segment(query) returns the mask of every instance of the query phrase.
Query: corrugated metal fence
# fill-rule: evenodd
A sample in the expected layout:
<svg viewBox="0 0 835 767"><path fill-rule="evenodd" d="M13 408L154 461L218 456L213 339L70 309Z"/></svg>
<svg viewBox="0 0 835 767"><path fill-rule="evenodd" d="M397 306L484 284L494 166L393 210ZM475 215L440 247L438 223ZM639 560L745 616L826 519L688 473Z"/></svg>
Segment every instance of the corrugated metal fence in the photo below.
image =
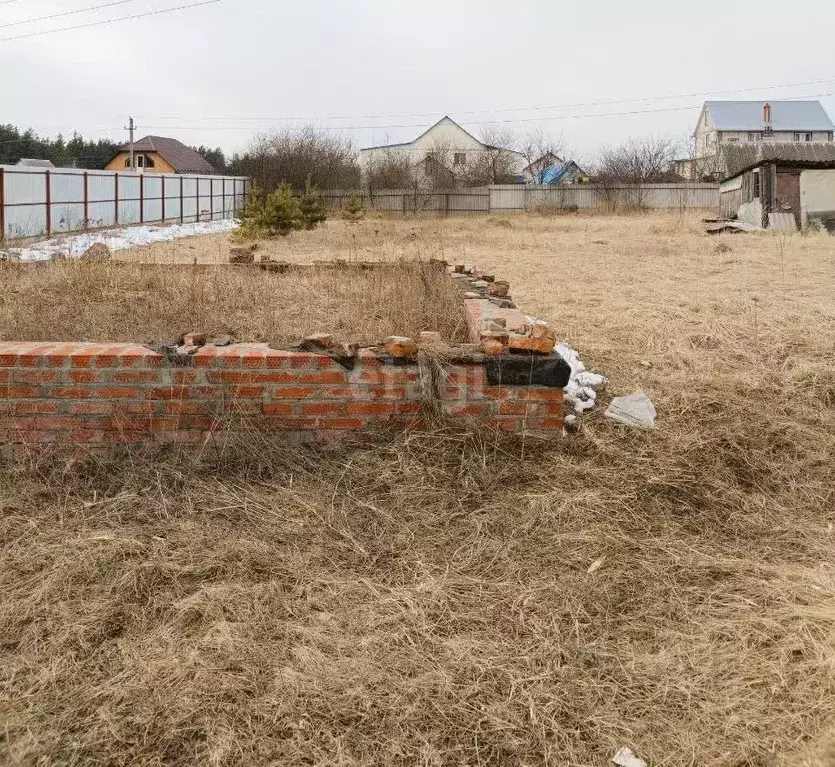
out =
<svg viewBox="0 0 835 767"><path fill-rule="evenodd" d="M668 183L639 185L614 184L605 186L589 184L566 186L497 185L479 188L432 191L406 190L379 190L356 192L366 209L406 214L424 212L447 214L509 212L546 208L558 210L614 210L641 207L651 209L713 209L719 207L719 185L709 183ZM324 190L322 195L327 205L333 208L341 207L350 193L344 190Z"/></svg>
<svg viewBox="0 0 835 767"><path fill-rule="evenodd" d="M242 208L246 197L248 179L239 177L159 174L68 169L37 169L18 166L0 166L0 239L46 235L90 229L143 223L190 222L229 218Z"/></svg>

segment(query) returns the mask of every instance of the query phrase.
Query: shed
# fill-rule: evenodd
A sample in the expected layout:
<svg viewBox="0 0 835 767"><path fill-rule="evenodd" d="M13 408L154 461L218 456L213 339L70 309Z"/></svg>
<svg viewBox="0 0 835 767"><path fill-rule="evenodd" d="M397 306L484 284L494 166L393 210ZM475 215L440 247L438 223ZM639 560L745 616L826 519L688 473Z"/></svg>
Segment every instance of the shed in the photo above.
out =
<svg viewBox="0 0 835 767"><path fill-rule="evenodd" d="M720 186L720 204L723 216L761 227L769 226L769 214L791 213L798 228L806 226L810 220L835 221L835 143L759 143L746 145L723 145L720 150L725 179Z"/></svg>

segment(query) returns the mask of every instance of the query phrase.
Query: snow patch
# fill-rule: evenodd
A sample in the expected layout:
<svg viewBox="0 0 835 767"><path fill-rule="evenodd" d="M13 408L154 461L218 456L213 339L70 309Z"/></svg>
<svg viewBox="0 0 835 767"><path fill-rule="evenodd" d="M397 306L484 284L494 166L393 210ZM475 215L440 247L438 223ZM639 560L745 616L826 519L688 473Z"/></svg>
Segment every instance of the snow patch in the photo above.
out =
<svg viewBox="0 0 835 767"><path fill-rule="evenodd" d="M114 251L199 235L230 232L238 227L238 223L233 219L222 220L155 226L144 225L84 233L43 241L20 249L11 248L8 252L13 259L27 262L49 260L55 255L70 257L80 257L93 243L102 242Z"/></svg>

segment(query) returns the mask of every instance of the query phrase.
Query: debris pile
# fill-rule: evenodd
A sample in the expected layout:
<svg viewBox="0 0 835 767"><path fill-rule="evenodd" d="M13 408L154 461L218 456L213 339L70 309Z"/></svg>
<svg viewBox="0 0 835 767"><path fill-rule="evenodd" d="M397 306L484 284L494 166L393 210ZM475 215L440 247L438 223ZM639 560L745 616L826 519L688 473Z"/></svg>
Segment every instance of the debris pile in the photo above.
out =
<svg viewBox="0 0 835 767"><path fill-rule="evenodd" d="M565 401L574 408L575 412L579 414L594 407L596 403L597 392L606 382L605 377L599 374L587 371L585 366L576 350L565 344L561 343L556 345L555 350L568 364L571 369L571 375L568 383L565 388Z"/></svg>

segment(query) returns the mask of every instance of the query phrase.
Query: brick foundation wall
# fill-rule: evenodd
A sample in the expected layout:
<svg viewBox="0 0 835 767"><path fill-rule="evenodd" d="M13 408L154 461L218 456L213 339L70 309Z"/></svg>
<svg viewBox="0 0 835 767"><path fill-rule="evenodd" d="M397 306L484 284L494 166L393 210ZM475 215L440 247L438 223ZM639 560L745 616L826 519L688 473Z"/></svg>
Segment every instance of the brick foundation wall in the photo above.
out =
<svg viewBox="0 0 835 767"><path fill-rule="evenodd" d="M328 435L388 423L414 428L422 423L418 366L414 360L393 359L378 350L360 349L350 370L325 353L273 349L261 344L237 344L223 347L203 346L195 354L170 358L136 344L4 343L0 345L0 438L7 444L68 443L90 447L137 442L199 443L225 426L226 415L243 415L279 429ZM552 386L508 386L486 361L474 355L472 361L447 364L440 394L444 412L454 419L471 419L502 430L552 433L563 429L563 390Z"/></svg>

